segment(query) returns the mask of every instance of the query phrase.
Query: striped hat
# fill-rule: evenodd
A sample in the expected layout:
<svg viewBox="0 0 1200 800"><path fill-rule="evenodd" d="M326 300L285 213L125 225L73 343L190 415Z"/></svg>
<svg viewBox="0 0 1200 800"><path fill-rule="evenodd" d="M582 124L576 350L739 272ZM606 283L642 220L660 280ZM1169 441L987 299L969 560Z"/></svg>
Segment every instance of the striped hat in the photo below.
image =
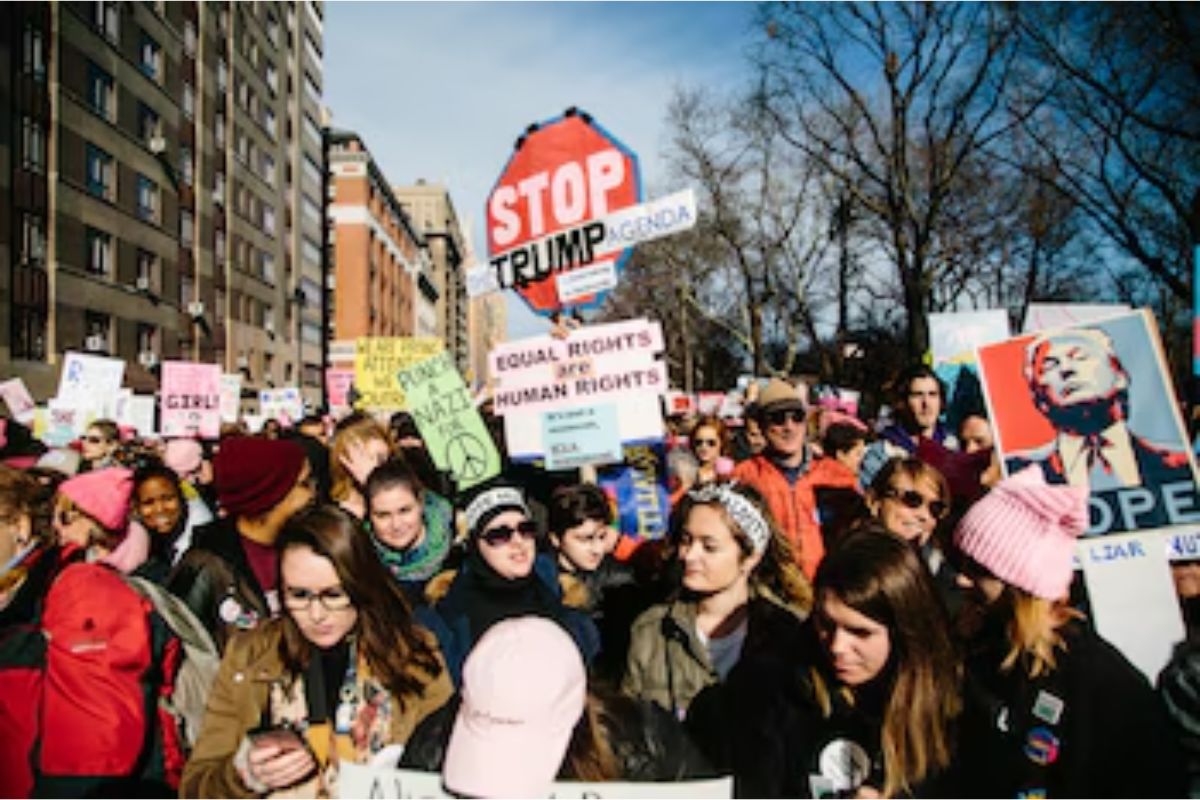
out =
<svg viewBox="0 0 1200 800"><path fill-rule="evenodd" d="M1086 530L1088 523L1088 488L1047 484L1040 466L1032 465L1001 482L970 508L955 530L954 540L959 549L1002 581L1038 597L1052 600L1062 598L1068 593L1073 571L1073 557L1077 538Z"/></svg>

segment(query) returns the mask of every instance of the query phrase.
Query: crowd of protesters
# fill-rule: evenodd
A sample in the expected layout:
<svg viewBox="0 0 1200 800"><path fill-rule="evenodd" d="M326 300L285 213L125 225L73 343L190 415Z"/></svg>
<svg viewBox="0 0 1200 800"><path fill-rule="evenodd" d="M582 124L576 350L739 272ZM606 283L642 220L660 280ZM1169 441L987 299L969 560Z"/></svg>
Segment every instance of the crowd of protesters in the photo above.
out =
<svg viewBox="0 0 1200 800"><path fill-rule="evenodd" d="M1200 651L1189 638L1154 684L1096 632L1072 555L1087 523L1087 490L1047 483L1037 467L1000 479L985 414L966 415L957 433L944 427L944 389L932 371L916 366L898 380L893 423L879 429L847 411L813 406L791 383L774 377L748 399L743 419L670 419L670 526L662 539L644 541L617 530L615 503L586 471L552 473L508 462L501 476L464 492L434 464L410 415L314 417L253 432L232 425L215 441L143 439L99 419L71 447L49 448L13 419L0 420L0 792L6 796L336 796L340 763L438 771L446 791L461 796L546 796L554 780L664 782L732 776L735 796L1181 796L1200 793ZM201 665L206 647L213 663L193 698L178 679L181 659ZM1184 614L1190 619L1193 580L1180 580ZM163 647L173 632L188 647Z"/></svg>

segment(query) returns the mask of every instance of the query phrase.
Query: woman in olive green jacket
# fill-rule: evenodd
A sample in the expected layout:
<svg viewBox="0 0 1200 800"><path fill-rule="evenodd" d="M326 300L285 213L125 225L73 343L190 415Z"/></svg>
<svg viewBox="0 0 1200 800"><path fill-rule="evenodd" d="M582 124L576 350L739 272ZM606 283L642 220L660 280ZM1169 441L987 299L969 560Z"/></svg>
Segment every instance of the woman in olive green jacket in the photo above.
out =
<svg viewBox="0 0 1200 800"><path fill-rule="evenodd" d="M759 493L746 485L710 484L686 494L673 516L673 534L683 568L681 592L673 601L649 609L634 622L623 690L633 697L654 701L683 719L692 700L706 687L722 681L743 655L769 650L787 652L800 635L800 622L812 605L811 587L791 556L789 545L778 529Z"/></svg>
<svg viewBox="0 0 1200 800"><path fill-rule="evenodd" d="M283 792L296 797L336 796L337 765L344 759L360 764L379 757L386 748L405 743L415 726L450 697L453 688L433 636L415 625L398 586L390 580L354 519L336 507L321 507L292 519L280 537L280 587L285 615L230 640L212 689L202 729L181 780L181 797L246 797Z"/></svg>

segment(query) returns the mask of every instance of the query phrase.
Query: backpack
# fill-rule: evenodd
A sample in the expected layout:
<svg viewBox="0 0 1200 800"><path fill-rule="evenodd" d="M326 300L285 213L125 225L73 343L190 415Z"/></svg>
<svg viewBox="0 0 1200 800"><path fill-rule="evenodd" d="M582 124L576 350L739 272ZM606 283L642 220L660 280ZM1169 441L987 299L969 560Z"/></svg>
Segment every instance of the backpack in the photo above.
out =
<svg viewBox="0 0 1200 800"><path fill-rule="evenodd" d="M106 566L78 563L67 566L48 589L39 622L8 631L0 639L0 769L4 796L27 796L31 793L82 796L108 786L177 788L184 764L198 735L208 692L220 661L211 637L181 601L144 579L126 577Z"/></svg>

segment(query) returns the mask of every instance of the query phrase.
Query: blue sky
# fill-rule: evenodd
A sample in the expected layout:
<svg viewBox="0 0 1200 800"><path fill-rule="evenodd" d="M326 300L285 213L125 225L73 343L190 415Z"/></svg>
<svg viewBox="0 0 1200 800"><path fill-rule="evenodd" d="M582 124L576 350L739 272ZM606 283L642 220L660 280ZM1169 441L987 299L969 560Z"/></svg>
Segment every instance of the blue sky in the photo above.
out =
<svg viewBox="0 0 1200 800"><path fill-rule="evenodd" d="M473 226L472 240L481 259L486 255L481 225L486 197L511 152L514 141L529 123L555 117L570 105L581 107L638 154L648 197L684 188L667 185L663 158L666 106L675 86L737 87L744 78L755 10L754 3L525 2L330 2L325 5L325 102L333 112L333 126L359 132L389 181L404 184L422 178L447 185L460 215ZM513 339L539 332L546 327L515 298L509 302L509 331Z"/></svg>

